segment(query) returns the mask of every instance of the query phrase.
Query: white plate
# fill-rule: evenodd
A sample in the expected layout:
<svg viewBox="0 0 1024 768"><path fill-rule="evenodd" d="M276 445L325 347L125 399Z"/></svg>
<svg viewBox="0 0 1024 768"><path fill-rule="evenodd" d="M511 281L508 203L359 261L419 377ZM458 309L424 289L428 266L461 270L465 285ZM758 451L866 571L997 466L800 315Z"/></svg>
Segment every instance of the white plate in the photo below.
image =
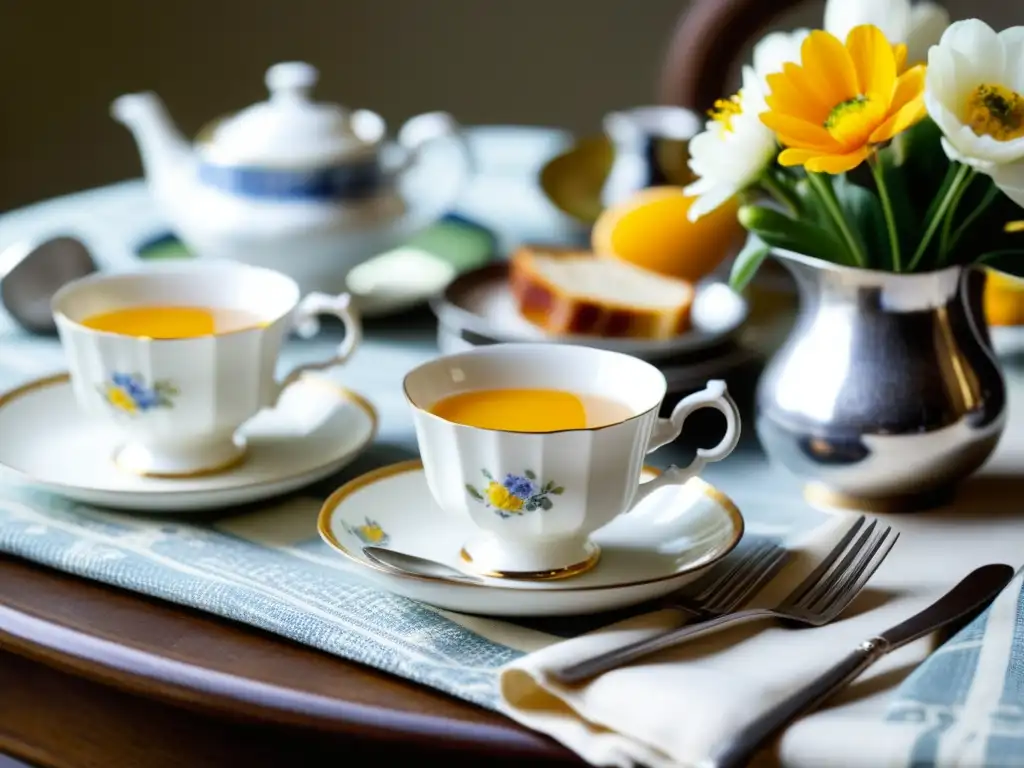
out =
<svg viewBox="0 0 1024 768"><path fill-rule="evenodd" d="M653 340L574 335L551 335L532 324L521 315L509 287L507 263L486 266L467 273L456 279L433 305L440 324L458 333L468 332L480 339L480 343L543 341L590 346L624 353L647 359L667 357L704 349L726 342L738 332L748 316L748 305L742 297L722 282L712 280L698 284L691 313L692 327L690 331L670 339Z"/></svg>
<svg viewBox="0 0 1024 768"><path fill-rule="evenodd" d="M142 511L188 511L238 505L284 494L332 474L355 458L373 440L378 420L373 406L361 397L320 377L306 377L287 389L277 408L260 413L243 427L249 448L244 463L218 474L192 478L162 479L135 476L117 468L111 459L119 441L114 427L84 415L77 405L66 373L31 382L0 396L0 466L30 484L77 501L109 507Z"/></svg>
<svg viewBox="0 0 1024 768"><path fill-rule="evenodd" d="M394 574L369 562L362 553L363 544L383 546L439 561L460 569L459 551L475 530L469 522L447 516L432 501L420 461L409 461L373 470L336 490L322 508L317 526L322 538L381 588L449 610L496 616L549 616L593 613L627 606L669 594L695 578L734 549L743 533L743 519L737 507L723 494L698 478L685 485L660 489L632 512L620 517L593 535L602 552L597 567L579 576L553 581L517 581L488 578L480 585L432 577Z"/></svg>

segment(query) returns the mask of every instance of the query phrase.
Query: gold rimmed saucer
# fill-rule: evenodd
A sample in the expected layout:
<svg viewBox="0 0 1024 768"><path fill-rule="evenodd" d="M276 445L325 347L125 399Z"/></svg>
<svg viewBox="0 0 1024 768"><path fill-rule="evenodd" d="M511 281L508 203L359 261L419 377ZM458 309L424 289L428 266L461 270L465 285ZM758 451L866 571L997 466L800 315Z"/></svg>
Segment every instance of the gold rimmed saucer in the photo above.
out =
<svg viewBox="0 0 1024 768"><path fill-rule="evenodd" d="M497 571L481 570L475 567L473 558L464 546L460 551L458 556L466 563L469 570L478 575L496 579L518 581L550 581L570 578L581 575L593 569L599 563L601 552L600 547L590 544L591 553L586 559L560 568L538 571Z"/></svg>
<svg viewBox="0 0 1024 768"><path fill-rule="evenodd" d="M600 559L586 571L570 577L522 580L521 574L486 574L483 583L469 583L426 575L398 574L376 565L363 554L362 547L368 545L389 548L443 563L457 570L467 570L460 556L464 543L479 531L469 522L445 514L432 500L420 461L414 460L375 469L338 488L326 501L319 516L318 531L327 544L382 588L449 610L499 616L533 616L593 613L642 602L674 591L726 556L738 544L743 532L743 519L738 509L722 492L699 479L652 495L636 509L592 535L600 553ZM655 476L658 470L644 469L647 480Z"/></svg>
<svg viewBox="0 0 1024 768"><path fill-rule="evenodd" d="M247 445L244 462L220 471L187 477L162 478L141 476L119 469L110 457L122 440L114 426L90 418L79 409L67 374L34 380L0 396L0 465L31 485L80 502L141 512L189 511L241 505L287 493L338 471L370 444L377 430L377 413L371 404L358 394L337 385L323 377L307 375L288 388L275 409L260 413L239 431Z"/></svg>

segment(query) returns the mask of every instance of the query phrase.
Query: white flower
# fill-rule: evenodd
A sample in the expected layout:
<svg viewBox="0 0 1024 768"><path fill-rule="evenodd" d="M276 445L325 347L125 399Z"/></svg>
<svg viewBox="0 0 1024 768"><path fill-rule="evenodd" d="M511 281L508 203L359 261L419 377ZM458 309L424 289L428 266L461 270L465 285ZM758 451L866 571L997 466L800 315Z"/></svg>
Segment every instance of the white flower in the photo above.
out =
<svg viewBox="0 0 1024 768"><path fill-rule="evenodd" d="M1024 205L1024 27L1013 27L997 33L981 21L973 19L954 23L943 35L939 44L929 52L925 89L925 103L929 114L943 133L943 146L950 159L967 164L991 176L998 186L1018 204Z"/></svg>
<svg viewBox="0 0 1024 768"><path fill-rule="evenodd" d="M744 66L742 88L730 99L718 101L704 130L689 142L689 168L701 178L685 188L684 194L697 197L688 212L689 220L695 220L715 209L734 196L757 182L774 159L777 148L774 133L761 122L759 115L767 109L765 100L767 95L766 76L780 71L786 62L799 61L800 45L807 34L807 29L791 33L776 32L768 35L755 47L753 57L754 67Z"/></svg>
<svg viewBox="0 0 1024 768"><path fill-rule="evenodd" d="M774 134L758 119L765 106L762 85L750 66L743 69L743 85L739 92L729 99L718 101L703 132L694 137L689 144L689 168L701 178L684 188L684 194L697 198L689 208L688 217L692 222L715 209L740 192L757 182L774 158L777 149Z"/></svg>
<svg viewBox="0 0 1024 768"><path fill-rule="evenodd" d="M1024 208L1024 162L1016 163L997 167L989 174L995 183L1003 193L1019 206Z"/></svg>
<svg viewBox="0 0 1024 768"><path fill-rule="evenodd" d="M908 66L924 62L930 47L938 41L950 22L949 14L943 7L931 2L920 2L912 4L910 0L827 0L824 17L824 29L844 41L850 30L859 25L871 24L879 28L891 43L906 43L908 51L907 60Z"/></svg>
<svg viewBox="0 0 1024 768"><path fill-rule="evenodd" d="M760 40L753 50L753 64L754 70L761 83L765 83L767 76L773 74L782 72L785 63L799 63L801 59L801 46L810 31L806 29L799 29L792 32L776 32L770 33ZM767 86L762 87L767 92Z"/></svg>

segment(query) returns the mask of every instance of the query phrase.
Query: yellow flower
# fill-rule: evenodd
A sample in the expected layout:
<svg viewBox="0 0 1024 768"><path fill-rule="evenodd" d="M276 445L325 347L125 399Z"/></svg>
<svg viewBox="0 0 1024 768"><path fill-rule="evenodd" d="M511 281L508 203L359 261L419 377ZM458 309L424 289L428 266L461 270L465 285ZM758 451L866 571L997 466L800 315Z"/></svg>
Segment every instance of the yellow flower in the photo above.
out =
<svg viewBox="0 0 1024 768"><path fill-rule="evenodd" d="M801 64L786 63L782 72L766 78L771 93L766 100L769 110L761 115L762 121L775 132L780 142L786 147L778 158L782 166L803 165L808 171L838 174L855 168L869 156L875 145L884 143L922 119L926 113L923 100L925 73L924 65L912 67L897 77L906 59L906 45L891 45L876 26L862 25L851 30L845 44L826 31L813 31L801 46Z"/></svg>
<svg viewBox="0 0 1024 768"><path fill-rule="evenodd" d="M491 481L486 489L486 494L489 502L493 507L510 512L519 512L522 508L523 504L523 500L511 494L509 490L499 483L495 481Z"/></svg>
<svg viewBox="0 0 1024 768"><path fill-rule="evenodd" d="M112 406L127 413L135 413L137 410L137 406L130 394L120 387L113 385L109 385L106 390L106 398Z"/></svg>
<svg viewBox="0 0 1024 768"><path fill-rule="evenodd" d="M382 541L385 537L385 533L379 524L375 523L370 523L358 527L358 535L363 541L376 544Z"/></svg>

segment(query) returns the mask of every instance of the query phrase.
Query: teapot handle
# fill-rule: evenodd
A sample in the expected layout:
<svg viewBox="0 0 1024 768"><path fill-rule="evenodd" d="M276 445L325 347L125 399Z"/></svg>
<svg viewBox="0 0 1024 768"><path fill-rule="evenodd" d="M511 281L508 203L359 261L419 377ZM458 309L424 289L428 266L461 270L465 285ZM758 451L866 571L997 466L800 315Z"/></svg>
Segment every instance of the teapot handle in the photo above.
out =
<svg viewBox="0 0 1024 768"><path fill-rule="evenodd" d="M449 113L436 111L413 116L403 124L397 133L397 143L404 151L402 160L394 171L406 199L411 201L409 215L413 220L426 224L448 213L475 170L471 152L462 135L462 127ZM440 141L448 151L425 151L436 146ZM404 183L408 180L417 188L409 190ZM429 165L422 174L416 173L425 165ZM422 179L412 179L419 174Z"/></svg>

